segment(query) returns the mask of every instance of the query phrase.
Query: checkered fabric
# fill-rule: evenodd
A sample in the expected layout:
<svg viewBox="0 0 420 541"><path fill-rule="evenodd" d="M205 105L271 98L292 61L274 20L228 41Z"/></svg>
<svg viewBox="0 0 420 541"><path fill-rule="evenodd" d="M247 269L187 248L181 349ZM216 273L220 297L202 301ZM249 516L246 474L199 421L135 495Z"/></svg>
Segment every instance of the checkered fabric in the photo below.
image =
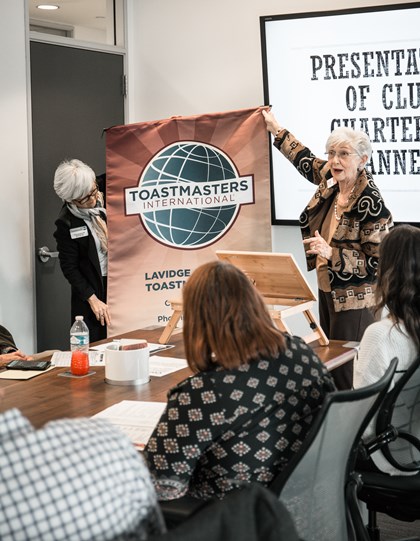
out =
<svg viewBox="0 0 420 541"><path fill-rule="evenodd" d="M286 350L279 358L270 360L261 359L232 370L226 370L220 367L208 372L198 374L184 381L169 392L167 407L145 449L145 456L153 476L159 499L164 500L172 499L187 494L205 499L220 497L240 484L256 481L267 486L277 471L283 468L300 447L311 425L314 413L322 402L326 393L335 388L330 376L311 348L299 338L286 335Z"/></svg>
<svg viewBox="0 0 420 541"><path fill-rule="evenodd" d="M15 408L0 415L0 537L1 541L96 540L144 540L149 534L162 532L164 528L150 476L144 462L130 442L121 432L104 420L82 419L67 419L51 422L39 430L35 430L26 418Z"/></svg>

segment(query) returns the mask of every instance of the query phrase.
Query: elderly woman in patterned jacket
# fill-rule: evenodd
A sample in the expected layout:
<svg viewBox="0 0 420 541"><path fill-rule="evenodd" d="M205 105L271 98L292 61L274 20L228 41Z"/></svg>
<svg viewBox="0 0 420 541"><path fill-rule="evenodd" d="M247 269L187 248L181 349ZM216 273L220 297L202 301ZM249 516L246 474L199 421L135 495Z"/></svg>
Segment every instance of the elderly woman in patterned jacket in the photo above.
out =
<svg viewBox="0 0 420 541"><path fill-rule="evenodd" d="M393 225L391 214L365 165L371 156L372 150L369 139L365 133L347 128L338 128L331 133L326 142L327 160L316 157L288 131L280 126L272 112L262 110L268 131L274 136L274 145L296 168L305 178L317 186L317 190L300 216L300 225L306 253L308 271L316 268L318 282L320 323L328 339L360 341L365 330L374 320L375 291L377 279L376 274L380 244ZM331 372L339 389L351 389L353 367L351 361Z"/></svg>
<svg viewBox="0 0 420 541"><path fill-rule="evenodd" d="M160 500L169 500L188 495L204 499L219 497L245 483L258 482L267 486L277 472L285 467L300 447L312 424L317 410L327 393L335 389L333 381L316 355L302 339L284 334L275 327L262 297L246 275L234 265L214 260L197 268L184 286L183 295L184 324L183 331L186 358L195 375L183 381L169 392L167 406L145 449L145 455Z"/></svg>

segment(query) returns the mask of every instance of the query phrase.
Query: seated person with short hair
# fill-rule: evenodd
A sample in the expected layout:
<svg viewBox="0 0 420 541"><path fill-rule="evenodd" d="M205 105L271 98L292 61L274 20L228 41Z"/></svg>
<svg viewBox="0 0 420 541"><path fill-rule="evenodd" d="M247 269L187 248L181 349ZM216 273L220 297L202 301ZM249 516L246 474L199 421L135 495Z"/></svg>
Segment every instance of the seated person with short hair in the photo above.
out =
<svg viewBox="0 0 420 541"><path fill-rule="evenodd" d="M312 424L316 413L326 394L335 388L332 378L311 348L300 338L282 333L273 323L262 297L246 275L234 265L220 261L214 261L201 266L191 275L183 289L184 326L183 331L186 358L195 375L183 381L170 391L166 408L145 449L145 454L160 500L169 500L188 495L205 499L220 497L244 483L257 482L267 487L277 472L285 467L300 447Z"/></svg>
<svg viewBox="0 0 420 541"><path fill-rule="evenodd" d="M142 458L127 437L105 420L93 419L64 419L50 422L37 431L18 409L12 409L0 414L0 540L5 541L37 541L51 539L55 541L105 540L143 540L154 534L164 533L165 529L148 470Z"/></svg>

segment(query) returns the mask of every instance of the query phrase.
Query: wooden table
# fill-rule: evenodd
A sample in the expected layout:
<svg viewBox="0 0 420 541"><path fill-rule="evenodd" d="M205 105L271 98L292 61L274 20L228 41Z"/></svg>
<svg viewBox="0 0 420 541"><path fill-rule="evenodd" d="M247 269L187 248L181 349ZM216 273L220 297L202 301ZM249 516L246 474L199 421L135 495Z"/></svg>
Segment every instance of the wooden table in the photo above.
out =
<svg viewBox="0 0 420 541"><path fill-rule="evenodd" d="M0 380L0 389L4 391L3 399L0 399L0 413L16 406L36 427L41 427L46 421L66 417L92 416L107 407L124 400L158 401L166 402L167 391L192 373L188 368L183 369L162 377L151 377L150 382L142 385L134 386L118 386L104 383L104 366L93 366L94 375L79 379L64 377L57 377L59 373L66 372L68 368L56 368L32 379L23 381L15 380ZM345 342L331 341L328 346L321 346L316 343L310 344L330 370L352 359L356 350L342 347ZM155 329L133 331L114 338L142 338L156 344L163 329L159 327ZM171 335L171 342L175 347L158 353L158 355L184 358L184 350L181 331Z"/></svg>

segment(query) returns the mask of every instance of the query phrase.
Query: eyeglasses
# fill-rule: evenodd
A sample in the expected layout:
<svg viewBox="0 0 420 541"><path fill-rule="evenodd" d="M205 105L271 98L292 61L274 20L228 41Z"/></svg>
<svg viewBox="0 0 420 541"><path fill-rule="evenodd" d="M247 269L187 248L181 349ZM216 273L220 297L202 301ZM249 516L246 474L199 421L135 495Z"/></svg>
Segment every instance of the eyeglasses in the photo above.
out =
<svg viewBox="0 0 420 541"><path fill-rule="evenodd" d="M326 156L327 154L329 160L333 159L337 156L340 161L346 161L349 157L353 155L357 155L357 153L353 153L346 151L345 150L336 152L337 151L331 150L326 153Z"/></svg>
<svg viewBox="0 0 420 541"><path fill-rule="evenodd" d="M93 197L98 193L99 189L97 185L95 185L95 187L89 194L84 197L80 199L75 199L74 201L79 204L83 204L82 205L86 203Z"/></svg>

